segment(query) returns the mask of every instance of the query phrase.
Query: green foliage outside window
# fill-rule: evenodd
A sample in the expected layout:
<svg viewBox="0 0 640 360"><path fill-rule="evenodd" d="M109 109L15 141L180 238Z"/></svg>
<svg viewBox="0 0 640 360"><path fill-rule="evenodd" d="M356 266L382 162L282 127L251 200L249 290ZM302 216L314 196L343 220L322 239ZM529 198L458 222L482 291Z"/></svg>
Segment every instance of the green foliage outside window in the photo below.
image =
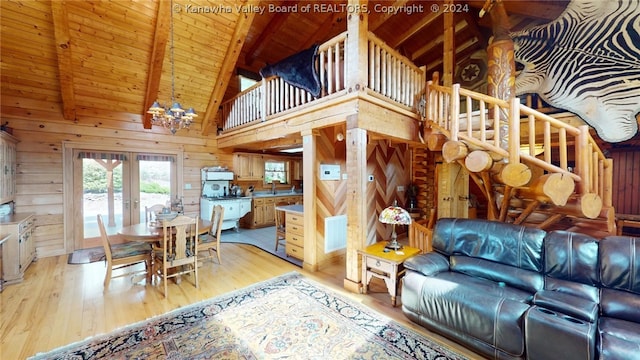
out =
<svg viewBox="0 0 640 360"><path fill-rule="evenodd" d="M106 169L91 159L83 159L83 180L85 193L107 193L107 173ZM120 166L113 170L114 191L118 192L122 192L122 167Z"/></svg>
<svg viewBox="0 0 640 360"><path fill-rule="evenodd" d="M264 165L265 169L265 175L264 179L266 184L271 184L274 180L278 180L282 184L288 184L287 177L287 169L286 162L282 161L265 161Z"/></svg>
<svg viewBox="0 0 640 360"><path fill-rule="evenodd" d="M107 193L107 172L105 168L91 159L83 159L83 182L85 193ZM141 176L142 180L140 186L141 193L162 194L170 194L170 188L159 184L152 179L166 177L166 174L159 173L152 168L148 170L144 167L141 171ZM122 192L122 166L118 166L113 170L114 192Z"/></svg>

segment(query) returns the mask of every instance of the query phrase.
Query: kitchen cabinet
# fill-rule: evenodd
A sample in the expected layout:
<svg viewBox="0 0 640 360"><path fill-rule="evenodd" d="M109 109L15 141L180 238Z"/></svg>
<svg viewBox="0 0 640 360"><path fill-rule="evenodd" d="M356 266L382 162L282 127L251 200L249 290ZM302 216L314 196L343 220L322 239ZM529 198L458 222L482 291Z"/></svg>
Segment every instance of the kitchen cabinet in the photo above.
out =
<svg viewBox="0 0 640 360"><path fill-rule="evenodd" d="M304 219L302 211L302 206L298 205L291 205L278 208L286 211L285 220L285 239L286 237L285 249L286 255L296 258L300 260L304 260Z"/></svg>
<svg viewBox="0 0 640 360"><path fill-rule="evenodd" d="M24 274L28 267L35 259L36 255L33 237L34 225L35 220L33 214L10 214L0 218L0 234L6 234L10 235L3 245L2 253L3 279L3 284L10 284L19 282L23 280Z"/></svg>
<svg viewBox="0 0 640 360"><path fill-rule="evenodd" d="M302 160L300 159L294 159L293 161L292 159L290 164L292 176L292 180L302 180Z"/></svg>
<svg viewBox="0 0 640 360"><path fill-rule="evenodd" d="M288 196L271 196L255 197L253 198L252 211L241 220L242 227L249 228L255 228L266 227L275 225L275 205L283 203L291 204L302 203L302 195L290 195Z"/></svg>
<svg viewBox="0 0 640 360"><path fill-rule="evenodd" d="M5 132L0 132L0 205L14 200L15 196L15 181L17 169L16 162L16 149L17 139Z"/></svg>
<svg viewBox="0 0 640 360"><path fill-rule="evenodd" d="M234 153L234 170L237 180L263 180L264 176L264 160L263 155L246 153Z"/></svg>

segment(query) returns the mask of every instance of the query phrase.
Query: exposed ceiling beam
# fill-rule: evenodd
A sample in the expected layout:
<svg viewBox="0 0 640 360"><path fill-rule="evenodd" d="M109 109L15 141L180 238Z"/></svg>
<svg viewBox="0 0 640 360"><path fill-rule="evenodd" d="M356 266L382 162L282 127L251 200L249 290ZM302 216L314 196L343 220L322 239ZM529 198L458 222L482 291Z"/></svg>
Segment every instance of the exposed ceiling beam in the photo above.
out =
<svg viewBox="0 0 640 360"><path fill-rule="evenodd" d="M57 61L59 73L60 90L62 101L62 110L64 119L69 120L76 121L76 105L74 92L73 69L69 29L68 24L68 19L66 9L66 5L64 1L51 1L52 17L54 27L54 36L56 45Z"/></svg>
<svg viewBox="0 0 640 360"><path fill-rule="evenodd" d="M417 22L406 31L400 34L393 39L388 42L389 46L396 48L402 45L406 41L419 32L425 27L429 25L439 16L440 16L440 12L430 12L419 21Z"/></svg>
<svg viewBox="0 0 640 360"><path fill-rule="evenodd" d="M373 12L379 16L374 17L370 16L368 26L368 31L375 32L376 29L381 26L390 18L394 15L393 12L392 11L380 13ZM391 5L387 5L391 8L399 8L406 4L408 0L397 0ZM384 6L387 6L386 2Z"/></svg>
<svg viewBox="0 0 640 360"><path fill-rule="evenodd" d="M524 15L529 18L533 17L548 20L554 20L565 10L570 0L539 0L535 1L504 1L504 5L508 14L515 14ZM485 0L470 0L466 2L473 8L480 9L484 6ZM531 10L535 8L535 12Z"/></svg>
<svg viewBox="0 0 640 360"><path fill-rule="evenodd" d="M216 128L215 124L216 115L222 99L227 88L230 80L233 75L236 64L255 15L255 12L241 13L240 14L235 26L233 35L230 42L218 77L214 83L210 99L208 103L206 112L202 121L202 134L206 136L209 132L212 125ZM251 6L259 4L259 0L250 0L246 3Z"/></svg>
<svg viewBox="0 0 640 360"><path fill-rule="evenodd" d="M256 58L260 56L263 48L268 45L270 38L277 34L289 15L289 12L280 12L275 14L271 19L268 24L268 25L264 28L268 30L262 32L258 38L254 40L254 41L250 48L246 51L245 63L247 66L251 66Z"/></svg>
<svg viewBox="0 0 640 360"><path fill-rule="evenodd" d="M414 61L432 50L437 47L441 47L444 40L444 36L442 32L439 32L440 35L436 38L431 40L417 50L410 54L410 58ZM455 24L455 34L459 33L463 29L468 26L467 20L461 20Z"/></svg>
<svg viewBox="0 0 640 360"><path fill-rule="evenodd" d="M148 71L147 85L145 94L144 107L142 110L143 126L146 129L151 129L151 115L147 113L147 109L156 101L158 95L163 65L169 34L171 18L171 2L167 1L159 1L158 6L153 45Z"/></svg>
<svg viewBox="0 0 640 360"><path fill-rule="evenodd" d="M306 49L310 48L313 44L321 41L326 38L327 34L328 34L343 20L346 28L346 22L344 18L342 13L332 13L332 15L327 17L325 21L321 24L313 35L308 38L301 48Z"/></svg>

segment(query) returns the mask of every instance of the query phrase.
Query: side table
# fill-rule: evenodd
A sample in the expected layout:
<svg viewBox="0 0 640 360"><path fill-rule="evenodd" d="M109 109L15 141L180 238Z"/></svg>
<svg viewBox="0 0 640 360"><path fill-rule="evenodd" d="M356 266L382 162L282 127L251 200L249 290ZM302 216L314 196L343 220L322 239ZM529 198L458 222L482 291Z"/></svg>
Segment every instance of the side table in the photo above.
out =
<svg viewBox="0 0 640 360"><path fill-rule="evenodd" d="M398 280L404 275L405 271L403 264L405 260L420 253L420 249L407 246L398 251L392 251L385 252L386 240L372 245L362 250L357 251L362 257L362 278L363 284L362 293L366 295L369 282L373 276L384 280L391 298L392 306L396 307L396 299L398 284Z"/></svg>

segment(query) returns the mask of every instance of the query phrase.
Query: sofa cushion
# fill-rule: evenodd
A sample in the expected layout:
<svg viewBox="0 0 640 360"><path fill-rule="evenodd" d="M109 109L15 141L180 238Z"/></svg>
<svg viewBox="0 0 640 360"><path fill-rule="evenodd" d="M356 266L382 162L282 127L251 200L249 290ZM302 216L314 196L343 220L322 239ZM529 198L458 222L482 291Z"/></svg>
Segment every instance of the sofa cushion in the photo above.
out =
<svg viewBox="0 0 640 360"><path fill-rule="evenodd" d="M450 259L450 267L452 271L463 273L471 276L484 278L490 280L523 290L532 293L542 289L544 284L543 275L537 272L522 269L478 258L474 258L465 256L452 256Z"/></svg>
<svg viewBox="0 0 640 360"><path fill-rule="evenodd" d="M600 252L600 277L603 286L609 288L628 291L636 294L640 294L640 238L621 236L610 236L601 240L599 248Z"/></svg>
<svg viewBox="0 0 640 360"><path fill-rule="evenodd" d="M601 312L601 316L613 317L640 323L640 296L629 292L603 288L601 291L601 300L600 304Z"/></svg>
<svg viewBox="0 0 640 360"><path fill-rule="evenodd" d="M602 317L599 319L598 334L598 352L601 359L638 359L640 356L640 324L628 321L612 318Z"/></svg>
<svg viewBox="0 0 640 360"><path fill-rule="evenodd" d="M545 289L568 294L584 298L592 302L599 302L599 279L598 240L588 235L565 231L552 231L544 238L544 260Z"/></svg>
<svg viewBox="0 0 640 360"><path fill-rule="evenodd" d="M532 294L518 289L506 286L484 279L453 272L445 272L433 277L425 277L420 293L418 309L409 308L412 312L421 314L422 317L430 319L430 323L461 333L500 349L514 356L524 355L523 315L529 307L528 303L532 300Z"/></svg>
<svg viewBox="0 0 640 360"><path fill-rule="evenodd" d="M436 224L433 234L433 249L445 255L464 255L500 263L528 270L542 272L542 255L543 239L546 234L545 230L500 222L477 219L466 219L440 218Z"/></svg>
<svg viewBox="0 0 640 360"><path fill-rule="evenodd" d="M403 264L406 269L412 270L428 276L429 276L445 271L449 271L449 259L441 254L434 252L424 254L412 257L406 260Z"/></svg>

